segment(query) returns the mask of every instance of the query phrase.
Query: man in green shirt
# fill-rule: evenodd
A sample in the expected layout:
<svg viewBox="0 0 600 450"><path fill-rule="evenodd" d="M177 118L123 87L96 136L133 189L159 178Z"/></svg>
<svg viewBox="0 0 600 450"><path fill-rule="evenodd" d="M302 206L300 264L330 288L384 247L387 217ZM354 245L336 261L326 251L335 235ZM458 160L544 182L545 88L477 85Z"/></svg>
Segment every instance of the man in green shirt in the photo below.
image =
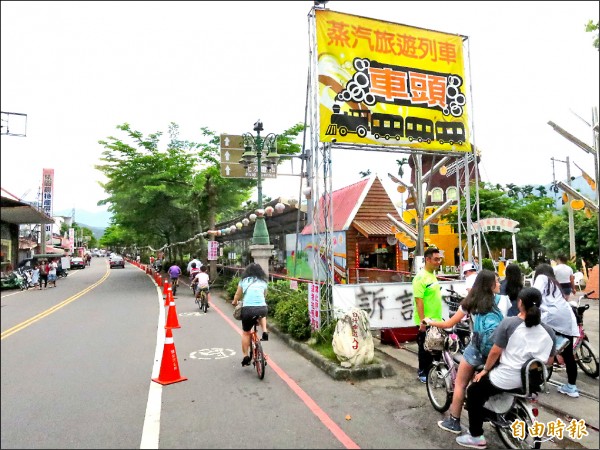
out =
<svg viewBox="0 0 600 450"><path fill-rule="evenodd" d="M425 350L424 346L426 326L421 321L427 317L437 320L442 320L442 301L441 288L438 280L434 272L440 268L441 260L439 249L430 246L424 253L425 267L415 275L412 282L414 301L414 322L419 328L417 336L418 350L418 360L419 364L418 377L421 382L425 383L427 371L433 360L431 353Z"/></svg>

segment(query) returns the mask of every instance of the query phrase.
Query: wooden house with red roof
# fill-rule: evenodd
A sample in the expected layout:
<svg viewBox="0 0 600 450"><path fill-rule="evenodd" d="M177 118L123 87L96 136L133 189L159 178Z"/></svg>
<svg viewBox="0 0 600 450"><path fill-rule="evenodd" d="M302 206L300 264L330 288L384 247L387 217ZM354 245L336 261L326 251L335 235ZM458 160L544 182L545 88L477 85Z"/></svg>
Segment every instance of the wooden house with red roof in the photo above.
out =
<svg viewBox="0 0 600 450"><path fill-rule="evenodd" d="M409 262L406 247L415 245L407 236L397 230L387 214L399 221L403 221L378 176L372 176L333 192L332 197L333 209L332 214L333 222L332 239L334 258L334 274L335 284L355 284L365 282L379 282L402 281L403 276L397 272L405 272L409 278ZM319 204L320 215L317 223L305 225L297 240L295 234L286 236L287 272L289 276L309 279L313 278L312 267L318 267L317 279L324 279L328 265L324 246L325 242L324 237L323 196Z"/></svg>

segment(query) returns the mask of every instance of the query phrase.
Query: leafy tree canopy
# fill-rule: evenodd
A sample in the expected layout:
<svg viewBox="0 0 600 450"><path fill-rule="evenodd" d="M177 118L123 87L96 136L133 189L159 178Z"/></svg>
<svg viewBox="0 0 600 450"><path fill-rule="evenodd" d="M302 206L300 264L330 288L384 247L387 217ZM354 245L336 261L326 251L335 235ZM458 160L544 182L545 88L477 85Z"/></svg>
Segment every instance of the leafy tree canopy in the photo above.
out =
<svg viewBox="0 0 600 450"><path fill-rule="evenodd" d="M112 223L119 228L108 231L107 239L120 242L122 246L151 246L158 249L166 244L186 241L191 237L214 226L215 222L237 210L241 204L249 199L256 180L227 178L220 176L220 136L205 128L201 129L204 142L198 143L179 139L179 126L170 123L166 148L161 149L162 132L153 133L146 136L126 123L116 127L124 135L120 138L112 136L99 142L105 149L96 168L105 174L108 181L102 185L108 196L98 204L108 206L113 215ZM278 152L283 155L298 154L299 146L292 141L305 127L299 123L279 135ZM197 252L199 243L195 248L179 249L179 257L185 252ZM176 259L172 254L169 259Z"/></svg>

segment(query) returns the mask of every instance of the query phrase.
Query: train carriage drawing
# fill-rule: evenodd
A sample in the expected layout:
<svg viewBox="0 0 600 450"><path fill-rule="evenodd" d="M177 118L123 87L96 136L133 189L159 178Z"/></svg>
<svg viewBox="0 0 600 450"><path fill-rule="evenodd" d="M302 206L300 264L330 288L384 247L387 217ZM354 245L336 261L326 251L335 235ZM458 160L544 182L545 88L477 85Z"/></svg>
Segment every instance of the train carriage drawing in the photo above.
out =
<svg viewBox="0 0 600 450"><path fill-rule="evenodd" d="M404 135L404 120L402 116L379 113L373 113L371 117L371 134L377 139L382 136L388 141L392 137L399 141Z"/></svg>
<svg viewBox="0 0 600 450"><path fill-rule="evenodd" d="M429 119L408 116L405 121L406 137L411 141L416 140L419 142L424 142L431 143L431 141L435 139L434 134L433 121Z"/></svg>
<svg viewBox="0 0 600 450"><path fill-rule="evenodd" d="M441 144L448 143L451 145L455 143L461 146L465 141L465 134L464 125L460 122L443 122L437 121L435 128L436 136L436 140Z"/></svg>

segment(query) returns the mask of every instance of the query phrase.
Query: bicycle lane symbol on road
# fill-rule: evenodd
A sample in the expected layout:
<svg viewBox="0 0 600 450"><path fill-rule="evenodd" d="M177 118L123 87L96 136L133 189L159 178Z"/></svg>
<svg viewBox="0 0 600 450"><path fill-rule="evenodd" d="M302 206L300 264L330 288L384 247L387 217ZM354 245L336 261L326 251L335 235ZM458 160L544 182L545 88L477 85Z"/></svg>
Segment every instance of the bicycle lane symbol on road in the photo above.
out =
<svg viewBox="0 0 600 450"><path fill-rule="evenodd" d="M206 360L210 360L214 359L217 360L227 358L235 355L236 353L233 349L215 348L207 348L205 349L201 349L190 353L189 357L193 359Z"/></svg>

